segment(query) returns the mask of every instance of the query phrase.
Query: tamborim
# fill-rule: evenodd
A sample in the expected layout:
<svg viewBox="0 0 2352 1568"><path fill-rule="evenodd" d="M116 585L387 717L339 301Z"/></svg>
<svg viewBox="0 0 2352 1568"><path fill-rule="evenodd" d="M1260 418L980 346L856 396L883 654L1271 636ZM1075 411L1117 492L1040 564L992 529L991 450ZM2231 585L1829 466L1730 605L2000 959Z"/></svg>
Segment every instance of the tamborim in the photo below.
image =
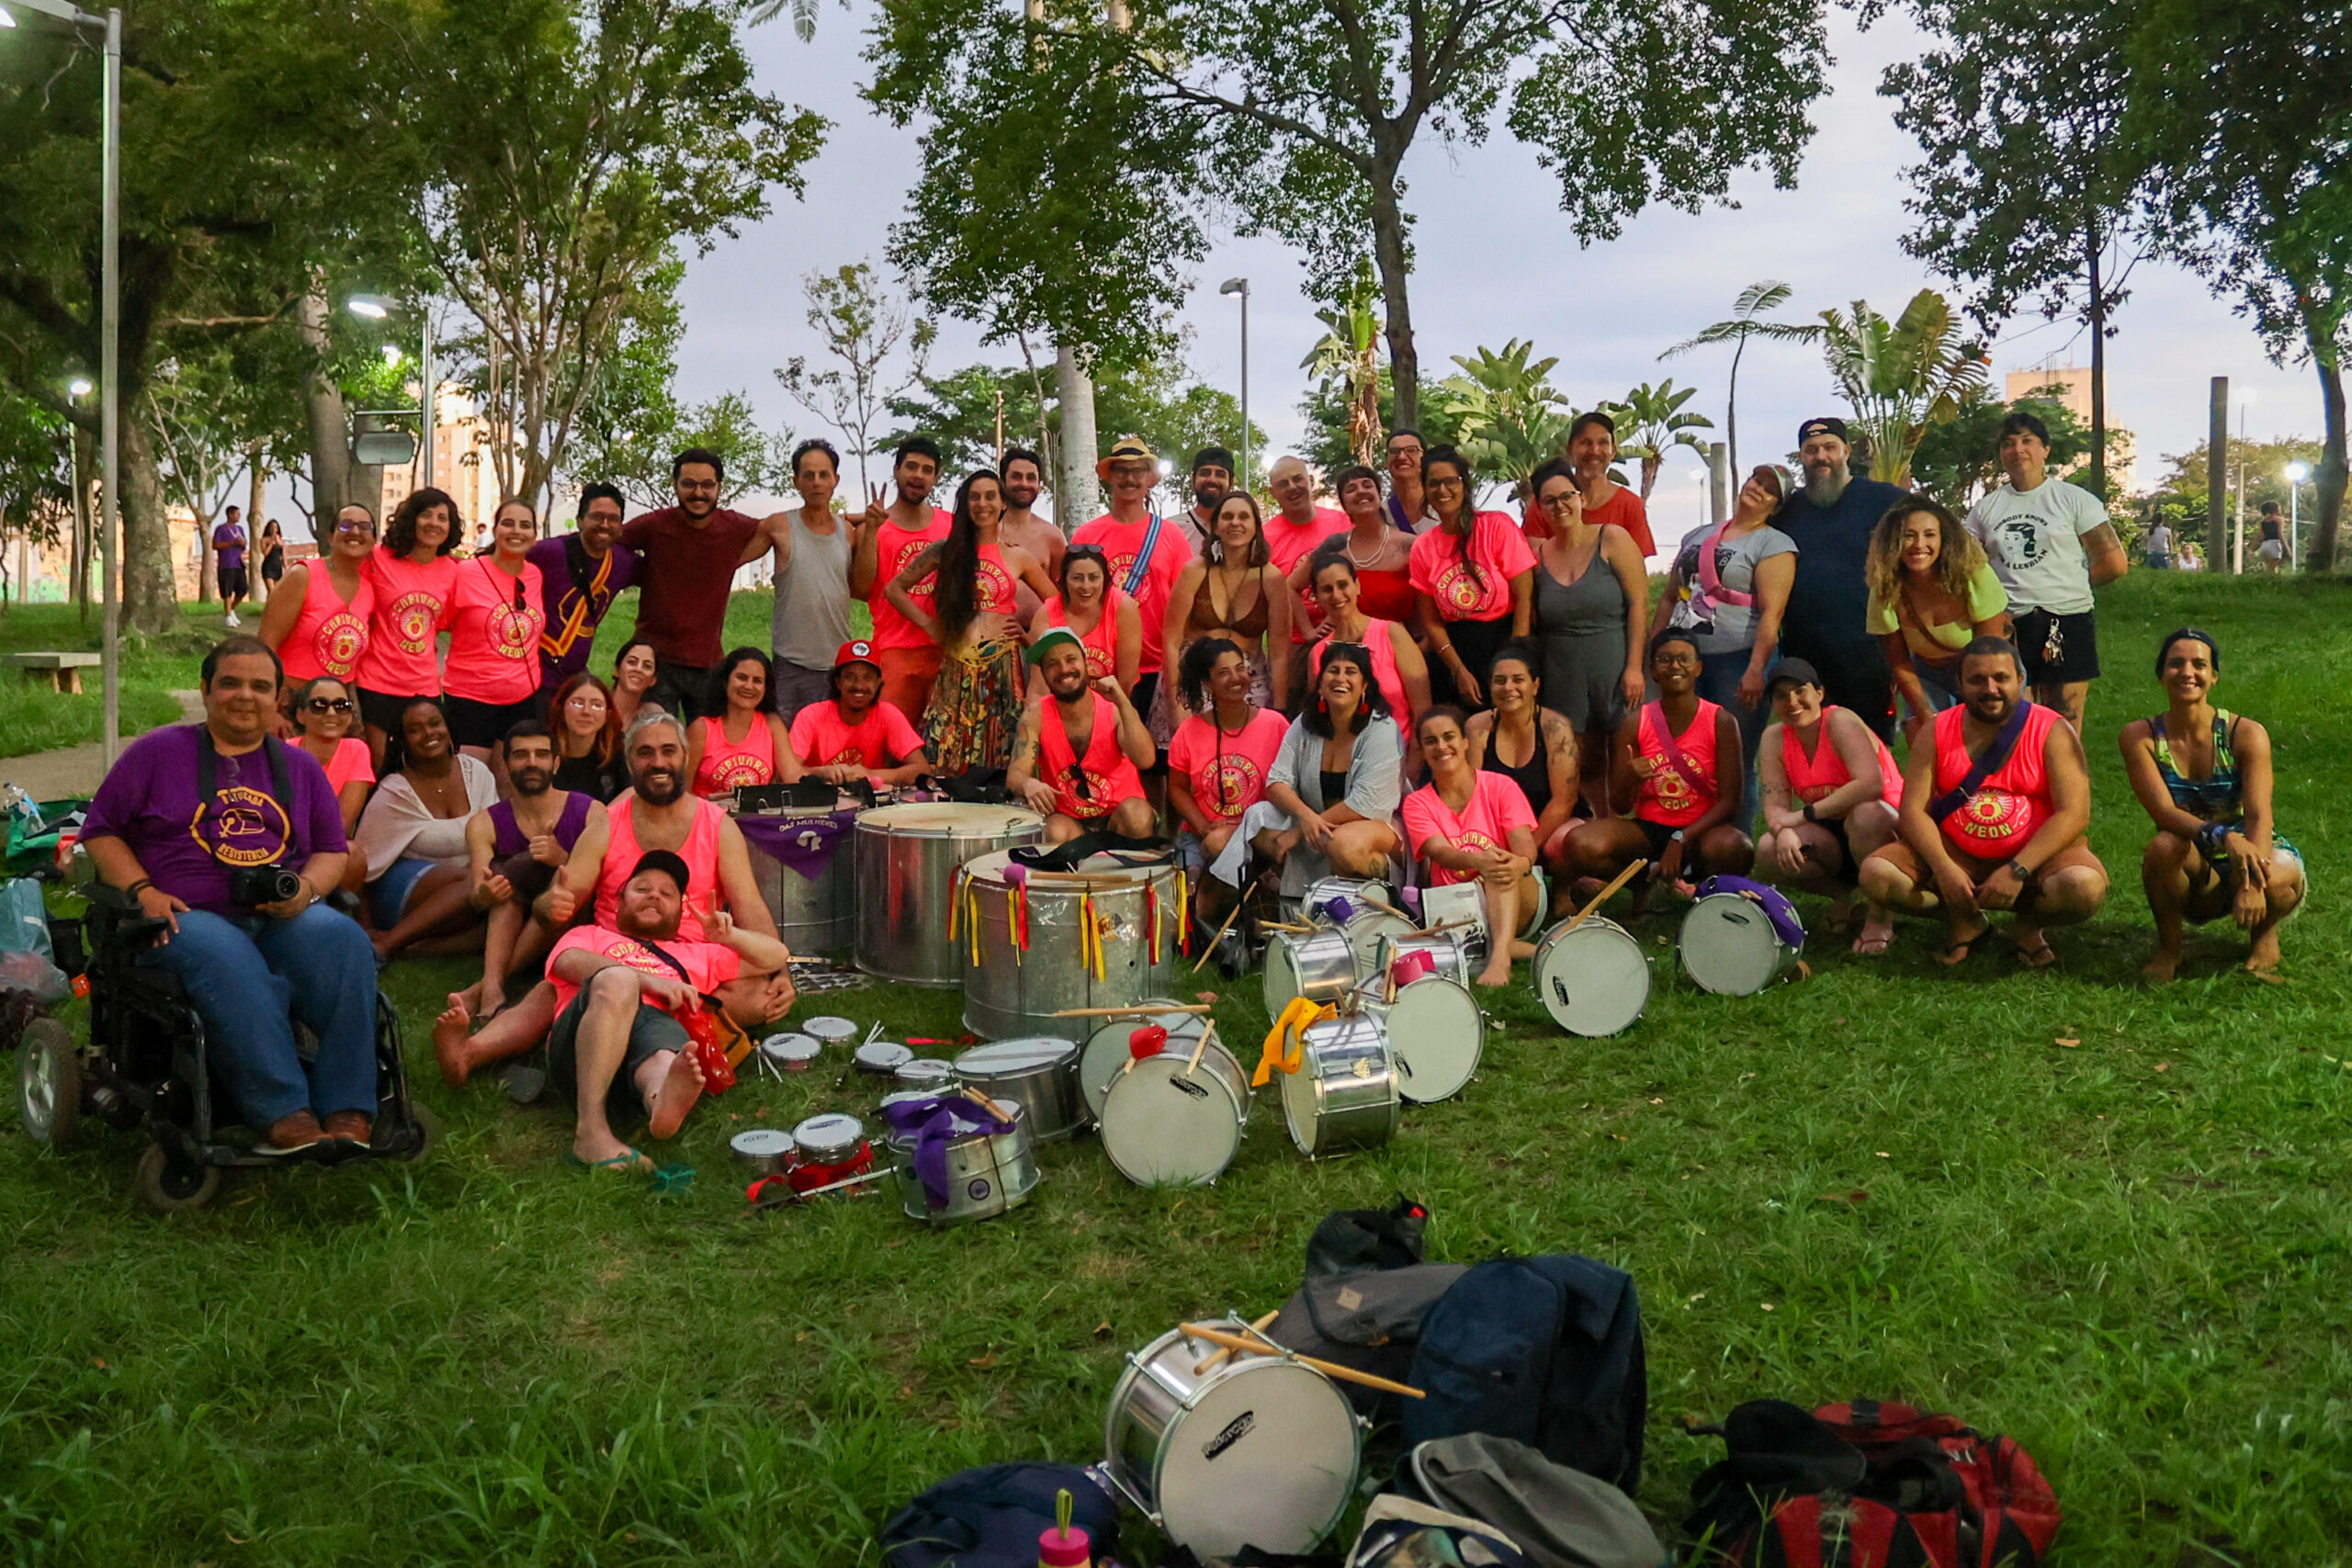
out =
<svg viewBox="0 0 2352 1568"><path fill-rule="evenodd" d="M860 969L884 978L940 988L956 986L963 976L963 955L951 937L950 885L959 868L976 856L1037 840L1043 834L1043 818L1020 807L923 802L888 807L863 813L856 822L854 843L856 892L855 958Z"/></svg>
<svg viewBox="0 0 2352 1568"><path fill-rule="evenodd" d="M1284 1118L1295 1145L1311 1159L1384 1144L1394 1135L1399 1114L1400 1096L1396 1066L1386 1030L1377 1018L1356 1013L1320 1020L1301 1031L1302 1061L1297 1072L1280 1075Z"/></svg>
<svg viewBox="0 0 2352 1568"><path fill-rule="evenodd" d="M1650 966L1638 941L1623 928L1604 918L1593 915L1574 927L1564 921L1540 940L1531 968L1537 994L1556 1022L1570 1033L1595 1038L1617 1033L1640 1018L1650 988Z"/></svg>
<svg viewBox="0 0 2352 1568"><path fill-rule="evenodd" d="M1024 1108L1035 1141L1043 1143L1069 1136L1087 1126L1092 1119L1080 1088L1080 1047L1075 1041L1053 1036L1036 1036L1001 1041L967 1050L955 1057L954 1068L959 1080L996 1100L1019 1102Z"/></svg>
<svg viewBox="0 0 2352 1568"><path fill-rule="evenodd" d="M1159 1055L1140 1060L1111 1078L1100 1122L1103 1151L1123 1175L1141 1186L1185 1186L1212 1182L1227 1168L1238 1148L1250 1103L1250 1077L1231 1054L1212 1040L1205 1045L1196 1066L1190 1060L1198 1040L1170 1044Z"/></svg>

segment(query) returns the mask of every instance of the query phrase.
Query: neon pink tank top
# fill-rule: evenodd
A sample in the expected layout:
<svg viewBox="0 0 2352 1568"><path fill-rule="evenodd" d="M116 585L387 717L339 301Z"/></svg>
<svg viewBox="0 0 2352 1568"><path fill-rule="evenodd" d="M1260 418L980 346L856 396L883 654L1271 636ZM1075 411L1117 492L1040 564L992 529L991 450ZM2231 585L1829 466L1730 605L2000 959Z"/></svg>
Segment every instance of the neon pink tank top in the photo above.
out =
<svg viewBox="0 0 2352 1568"><path fill-rule="evenodd" d="M363 562L357 592L346 602L334 586L325 558L317 558L306 563L306 592L301 610L278 651L288 680L300 682L324 675L349 682L369 642L369 620L376 605L376 592Z"/></svg>
<svg viewBox="0 0 2352 1568"><path fill-rule="evenodd" d="M1710 810L1721 793L1717 754L1717 705L1701 698L1690 727L1673 738L1686 765L1696 777L1695 782L1668 761L1664 738L1668 733L1661 705L1654 701L1642 707L1638 732L1639 753L1657 764L1654 773L1642 782L1634 815L1642 819L1671 827L1688 826Z"/></svg>
<svg viewBox="0 0 2352 1568"><path fill-rule="evenodd" d="M1782 724L1781 761L1792 794L1803 804L1815 804L1850 781L1850 773L1828 733L1830 716L1841 710L1834 705L1823 705L1815 753L1808 758L1792 727ZM1885 743L1872 736L1878 757L1882 785L1881 798L1891 807L1900 808L1904 782L1901 770Z"/></svg>
<svg viewBox="0 0 2352 1568"><path fill-rule="evenodd" d="M683 845L676 852L688 866L689 876L678 935L682 941L699 942L704 936L704 915L717 908L720 896L717 866L719 829L725 814L716 804L697 799L695 820ZM608 808L609 840L594 890L594 917L598 928L617 931L617 897L643 854L633 828L634 794L626 794Z"/></svg>
<svg viewBox="0 0 2352 1568"><path fill-rule="evenodd" d="M723 717L707 716L696 721L701 728L705 750L691 786L697 795L713 796L744 786L772 783L776 773L774 737L764 713L758 714L740 744L728 739Z"/></svg>
<svg viewBox="0 0 2352 1568"><path fill-rule="evenodd" d="M1401 732L1409 739L1413 733L1414 714L1396 660L1392 622L1368 616L1363 640L1370 654L1376 684ZM1325 651L1332 638L1327 634L1315 644L1312 653L1312 667L1315 678L1319 681Z"/></svg>
<svg viewBox="0 0 2352 1568"><path fill-rule="evenodd" d="M2007 858L2023 846L2051 813L2045 763L2047 737L2057 716L2055 709L2038 704L2030 705L2018 740L2006 761L1987 778L1983 788L1939 824L1949 844L1962 852L1986 858ZM1960 786L1971 769L1971 761L1964 740L1965 706L1955 706L1937 715L1934 728L1936 753L1933 787L1938 796Z"/></svg>
<svg viewBox="0 0 2352 1568"><path fill-rule="evenodd" d="M1086 651L1090 681L1116 674L1117 605L1125 596L1114 584L1106 591L1106 600L1093 627L1079 635ZM1044 603L1047 626L1070 626L1063 597L1057 593Z"/></svg>
<svg viewBox="0 0 2352 1568"><path fill-rule="evenodd" d="M1015 580L1006 564L1001 545L982 544L978 550L975 605L977 611L1012 615L1016 613L1017 602Z"/></svg>
<svg viewBox="0 0 2352 1568"><path fill-rule="evenodd" d="M1141 773L1117 744L1118 708L1100 694L1089 693L1094 705L1092 728L1083 762L1080 764L1060 714L1058 699L1047 697L1041 727L1040 746L1047 783L1057 791L1057 810L1074 818L1089 821L1104 818L1124 800L1143 795ZM1077 763L1089 785L1083 795L1075 788L1072 766Z"/></svg>

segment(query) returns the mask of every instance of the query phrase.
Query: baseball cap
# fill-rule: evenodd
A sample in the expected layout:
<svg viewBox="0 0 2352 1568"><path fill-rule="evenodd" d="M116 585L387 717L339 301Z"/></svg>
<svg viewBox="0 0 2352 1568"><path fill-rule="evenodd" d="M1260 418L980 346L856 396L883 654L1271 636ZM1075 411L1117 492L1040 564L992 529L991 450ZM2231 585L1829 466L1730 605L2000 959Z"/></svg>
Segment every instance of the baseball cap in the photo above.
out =
<svg viewBox="0 0 2352 1568"><path fill-rule="evenodd" d="M1817 434L1834 435L1841 441L1849 441L1848 428L1843 419L1834 416L1821 416L1806 420L1800 427L1798 441L1800 446L1807 440Z"/></svg>
<svg viewBox="0 0 2352 1568"><path fill-rule="evenodd" d="M687 890L690 874L687 864L679 854L670 851L657 849L646 852L639 857L630 874L630 881L648 871L657 872L670 877L683 897Z"/></svg>
<svg viewBox="0 0 2352 1568"><path fill-rule="evenodd" d="M1046 654L1056 647L1066 643L1083 651L1085 645L1076 634L1065 626L1053 626L1046 629L1028 649L1025 657L1030 663L1041 666Z"/></svg>
<svg viewBox="0 0 2352 1568"><path fill-rule="evenodd" d="M1781 660L1770 672L1768 682L1768 695L1775 694L1781 684L1811 684L1819 688L1823 682L1815 666L1805 659L1792 657Z"/></svg>
<svg viewBox="0 0 2352 1568"><path fill-rule="evenodd" d="M851 663L866 663L879 670L878 659L870 641L860 638L846 641L839 647L831 669L838 670Z"/></svg>

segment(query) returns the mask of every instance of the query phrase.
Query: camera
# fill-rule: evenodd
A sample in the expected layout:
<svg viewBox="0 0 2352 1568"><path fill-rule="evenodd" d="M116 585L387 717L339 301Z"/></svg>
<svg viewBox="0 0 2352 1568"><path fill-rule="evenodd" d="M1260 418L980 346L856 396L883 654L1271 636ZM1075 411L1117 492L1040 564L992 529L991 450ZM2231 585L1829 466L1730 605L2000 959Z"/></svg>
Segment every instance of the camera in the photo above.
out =
<svg viewBox="0 0 2352 1568"><path fill-rule="evenodd" d="M298 871L282 864L271 864L234 868L229 874L229 896L232 903L248 908L284 901L295 897L302 891L302 882Z"/></svg>

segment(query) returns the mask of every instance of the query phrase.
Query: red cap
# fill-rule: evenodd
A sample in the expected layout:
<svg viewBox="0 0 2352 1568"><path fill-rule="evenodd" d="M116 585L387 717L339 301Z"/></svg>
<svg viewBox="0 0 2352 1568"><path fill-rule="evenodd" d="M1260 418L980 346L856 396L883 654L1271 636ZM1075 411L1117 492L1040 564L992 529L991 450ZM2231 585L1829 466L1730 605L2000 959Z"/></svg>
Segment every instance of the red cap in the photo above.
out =
<svg viewBox="0 0 2352 1568"><path fill-rule="evenodd" d="M860 638L846 641L838 649L832 669L838 670L847 664L857 662L871 664L879 670L879 664L871 641Z"/></svg>
<svg viewBox="0 0 2352 1568"><path fill-rule="evenodd" d="M1041 1568L1089 1568L1091 1559L1090 1537L1083 1529L1072 1527L1068 1529L1049 1529L1040 1534L1038 1561Z"/></svg>
<svg viewBox="0 0 2352 1568"><path fill-rule="evenodd" d="M1170 1036L1169 1032L1164 1026L1150 1024L1138 1027L1130 1032L1129 1043L1131 1056L1136 1060L1142 1060L1161 1053L1166 1046Z"/></svg>

